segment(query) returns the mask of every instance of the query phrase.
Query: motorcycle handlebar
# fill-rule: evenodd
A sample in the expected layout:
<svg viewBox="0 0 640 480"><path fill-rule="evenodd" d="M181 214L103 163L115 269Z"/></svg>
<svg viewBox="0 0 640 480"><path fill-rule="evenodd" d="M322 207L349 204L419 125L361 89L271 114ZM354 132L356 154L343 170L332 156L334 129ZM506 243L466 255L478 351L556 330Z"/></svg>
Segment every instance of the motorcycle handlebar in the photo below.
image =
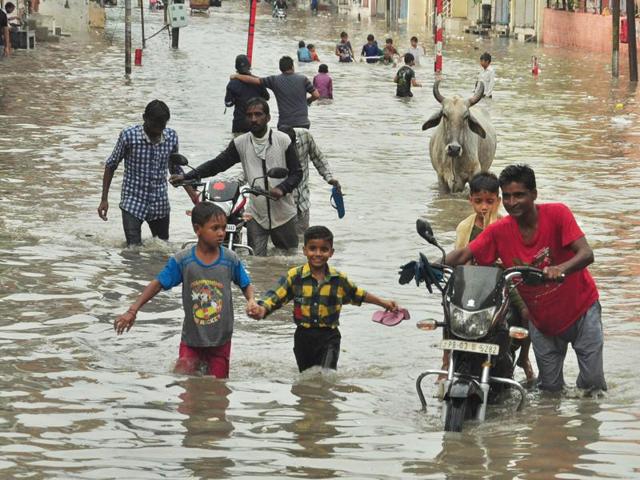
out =
<svg viewBox="0 0 640 480"><path fill-rule="evenodd" d="M182 187L187 186L198 187L206 185L201 180L197 179L192 179L194 180L184 180L179 182L173 183L171 184L175 187Z"/></svg>
<svg viewBox="0 0 640 480"><path fill-rule="evenodd" d="M542 269L526 266L519 266L517 267L512 267L505 270L504 279L508 281L516 277L522 277L525 284L536 284L552 282L563 283L565 279L565 274L563 273L559 278L551 279L546 278Z"/></svg>
<svg viewBox="0 0 640 480"><path fill-rule="evenodd" d="M274 201L277 200L276 198L267 191L259 187L250 187L244 191L244 194L250 194L258 196L264 196L269 199Z"/></svg>

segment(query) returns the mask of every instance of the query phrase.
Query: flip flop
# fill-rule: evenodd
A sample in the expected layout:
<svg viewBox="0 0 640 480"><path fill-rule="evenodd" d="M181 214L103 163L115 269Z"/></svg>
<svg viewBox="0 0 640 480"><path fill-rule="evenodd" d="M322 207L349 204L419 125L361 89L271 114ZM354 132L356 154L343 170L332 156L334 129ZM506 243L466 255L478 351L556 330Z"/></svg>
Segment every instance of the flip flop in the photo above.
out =
<svg viewBox="0 0 640 480"><path fill-rule="evenodd" d="M372 321L388 326L394 326L402 321L410 318L410 314L405 308L400 308L396 311L375 311L372 317Z"/></svg>
<svg viewBox="0 0 640 480"><path fill-rule="evenodd" d="M332 192L330 200L332 207L336 209L338 214L339 219L345 217L345 210L343 196L340 190L335 186L332 187Z"/></svg>

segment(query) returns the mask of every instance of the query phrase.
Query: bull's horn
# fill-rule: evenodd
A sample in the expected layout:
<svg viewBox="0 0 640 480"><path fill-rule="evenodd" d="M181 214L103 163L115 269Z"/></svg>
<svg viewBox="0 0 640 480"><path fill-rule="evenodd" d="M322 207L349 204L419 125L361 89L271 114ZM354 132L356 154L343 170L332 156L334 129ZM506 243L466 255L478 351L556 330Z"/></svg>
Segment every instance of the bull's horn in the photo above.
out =
<svg viewBox="0 0 640 480"><path fill-rule="evenodd" d="M441 104L443 103L444 99L444 98L439 91L439 86L440 80L436 80L434 83L433 89L433 93L436 100Z"/></svg>
<svg viewBox="0 0 640 480"><path fill-rule="evenodd" d="M470 107L474 105L480 101L483 97L484 93L484 84L483 82L479 82L475 93L468 101L468 106Z"/></svg>

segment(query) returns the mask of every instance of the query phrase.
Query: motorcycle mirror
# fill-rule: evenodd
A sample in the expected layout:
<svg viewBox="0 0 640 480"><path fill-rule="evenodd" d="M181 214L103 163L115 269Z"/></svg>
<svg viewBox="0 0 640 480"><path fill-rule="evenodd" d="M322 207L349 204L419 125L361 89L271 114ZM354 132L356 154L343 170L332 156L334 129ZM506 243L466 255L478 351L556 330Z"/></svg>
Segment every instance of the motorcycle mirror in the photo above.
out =
<svg viewBox="0 0 640 480"><path fill-rule="evenodd" d="M520 340L526 339L528 336L528 331L526 328L518 327L510 327L509 332L509 336L512 338Z"/></svg>
<svg viewBox="0 0 640 480"><path fill-rule="evenodd" d="M188 164L188 160L184 155L177 153L171 153L169 157L169 162L170 162L175 165L183 166L187 166Z"/></svg>
<svg viewBox="0 0 640 480"><path fill-rule="evenodd" d="M416 222L416 227L417 233L429 243L433 245L437 246L438 244L436 240L431 226L428 221L419 218Z"/></svg>
<svg viewBox="0 0 640 480"><path fill-rule="evenodd" d="M426 320L421 320L416 323L417 328L421 330L427 331L431 331L435 330L439 326L437 321L432 319L424 319Z"/></svg>
<svg viewBox="0 0 640 480"><path fill-rule="evenodd" d="M289 171L285 168L277 167L273 168L272 168L267 171L267 177L274 178L285 178L289 175Z"/></svg>

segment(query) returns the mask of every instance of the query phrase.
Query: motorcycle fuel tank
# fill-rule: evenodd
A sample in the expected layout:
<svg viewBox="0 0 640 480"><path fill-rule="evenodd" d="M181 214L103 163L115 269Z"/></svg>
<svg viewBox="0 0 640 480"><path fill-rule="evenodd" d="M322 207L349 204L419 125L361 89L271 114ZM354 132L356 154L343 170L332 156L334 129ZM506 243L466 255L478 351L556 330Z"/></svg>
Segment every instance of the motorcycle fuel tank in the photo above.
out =
<svg viewBox="0 0 640 480"><path fill-rule="evenodd" d="M232 181L210 181L207 185L207 196L210 201L215 202L219 202L232 201L236 199L239 191L239 186L238 182Z"/></svg>

